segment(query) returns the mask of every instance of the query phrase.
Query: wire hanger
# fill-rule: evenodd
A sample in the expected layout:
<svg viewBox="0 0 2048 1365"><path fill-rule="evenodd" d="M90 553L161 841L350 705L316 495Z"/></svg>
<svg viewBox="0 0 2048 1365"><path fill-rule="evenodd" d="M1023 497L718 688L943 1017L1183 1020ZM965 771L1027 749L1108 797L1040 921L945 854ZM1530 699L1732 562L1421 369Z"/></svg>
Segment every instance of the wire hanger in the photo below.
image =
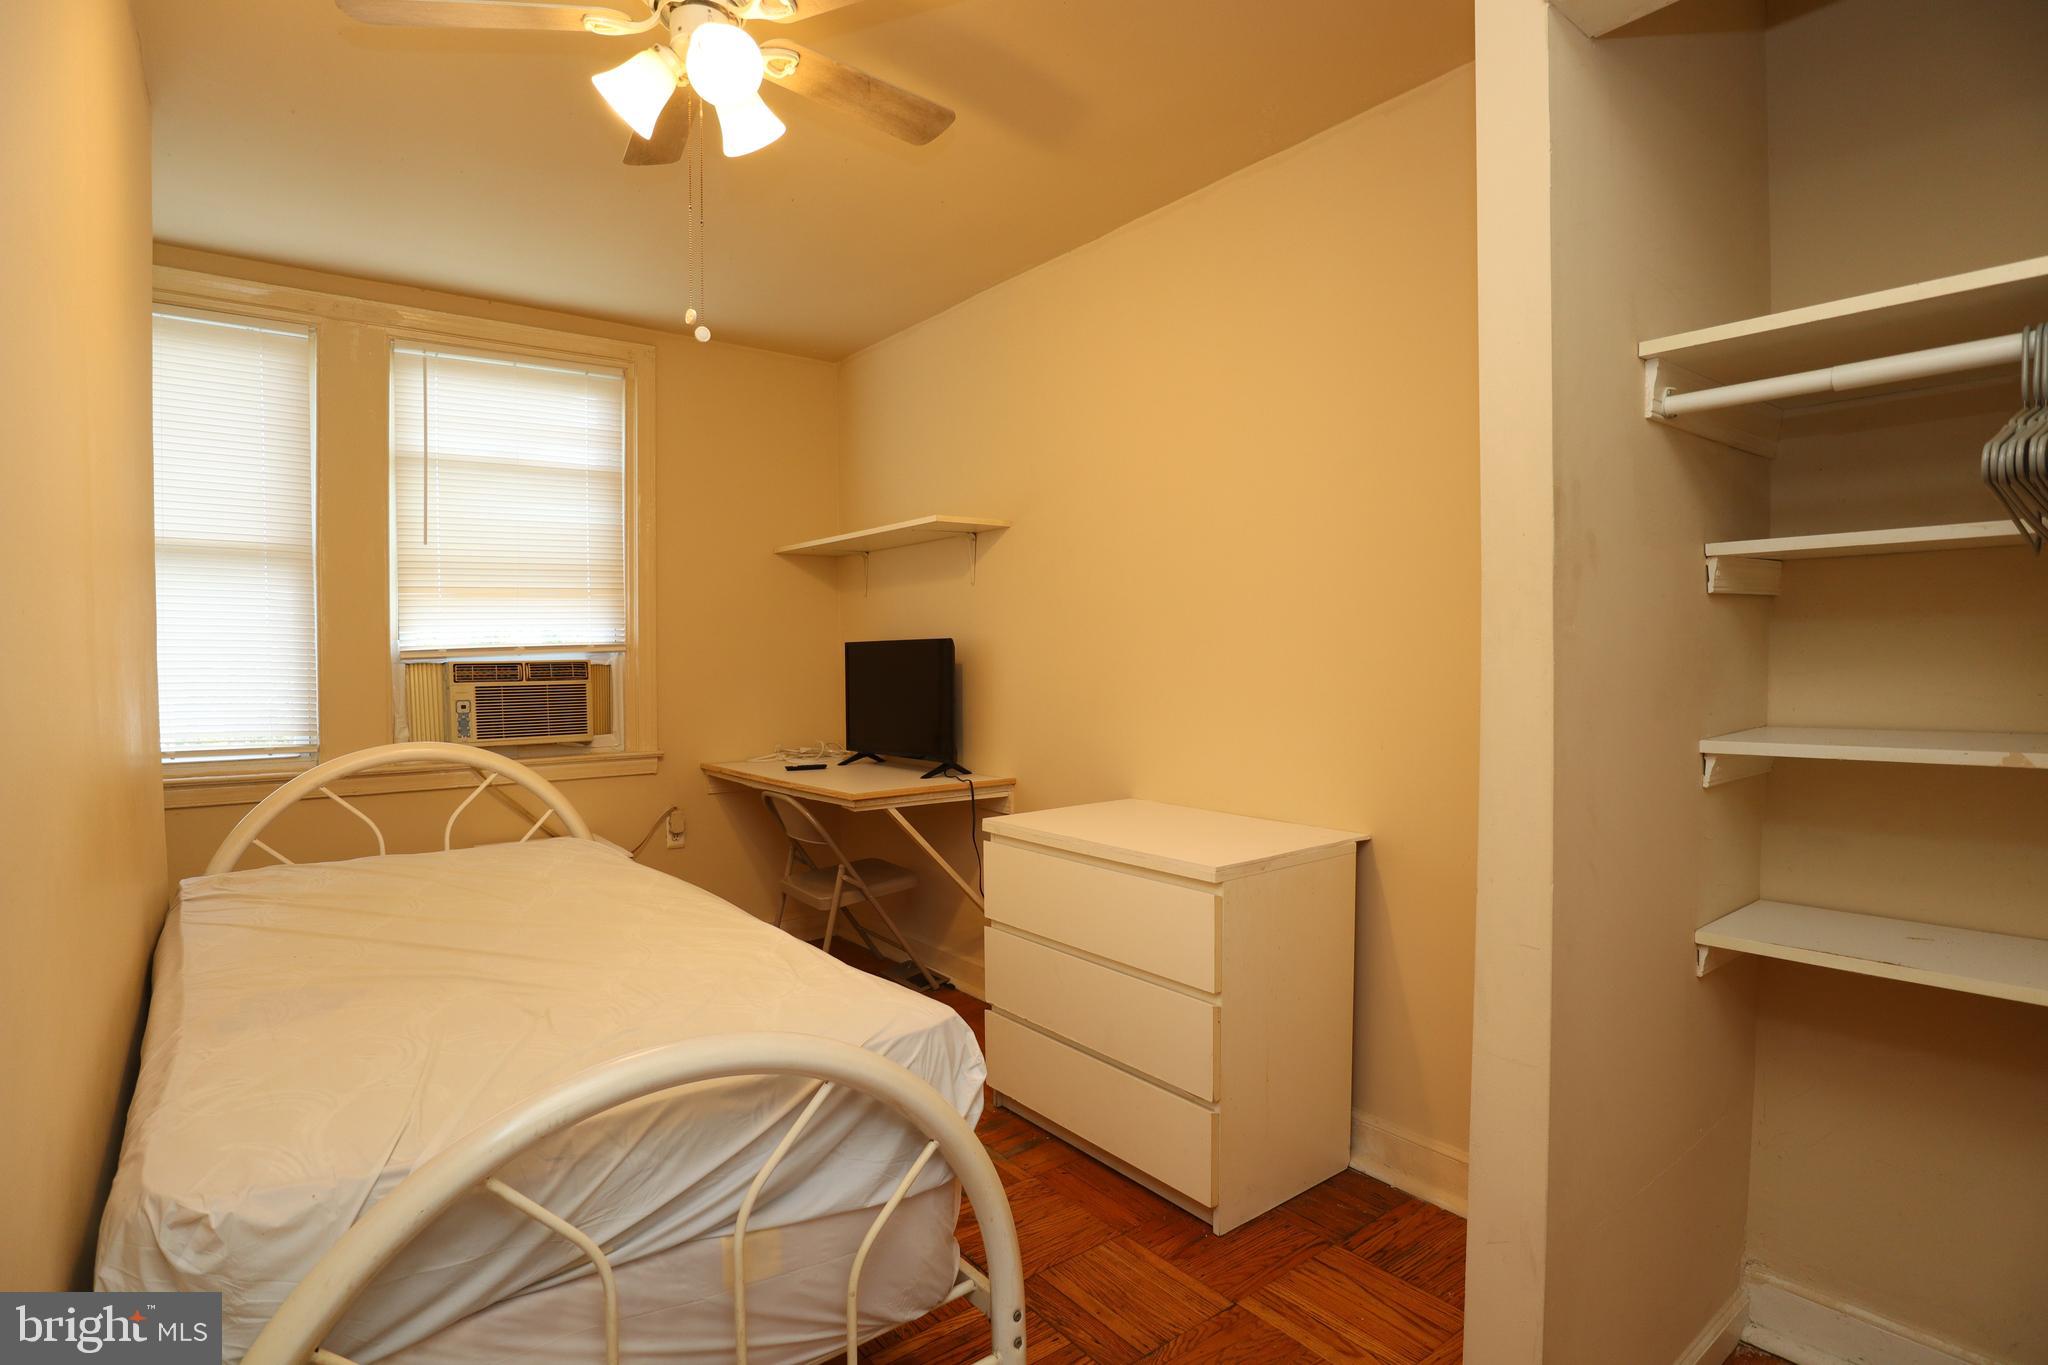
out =
<svg viewBox="0 0 2048 1365"><path fill-rule="evenodd" d="M1988 489L2001 500L2016 526L2038 554L2048 542L2048 323L2029 326L2021 333L2021 406L1984 447L1979 467Z"/></svg>

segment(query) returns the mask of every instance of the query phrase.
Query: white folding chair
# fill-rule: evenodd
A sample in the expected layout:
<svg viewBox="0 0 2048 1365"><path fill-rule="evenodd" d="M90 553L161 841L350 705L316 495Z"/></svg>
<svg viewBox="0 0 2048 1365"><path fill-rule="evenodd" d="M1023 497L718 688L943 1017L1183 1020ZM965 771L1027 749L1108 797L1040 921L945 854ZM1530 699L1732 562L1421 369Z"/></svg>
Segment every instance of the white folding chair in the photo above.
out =
<svg viewBox="0 0 2048 1365"><path fill-rule="evenodd" d="M830 953L842 915L869 951L886 958L873 935L854 913L853 904L864 901L872 907L887 931L881 940L901 950L926 989L938 989L950 983L923 964L881 904L881 897L912 891L918 880L911 871L881 858L849 859L805 804L781 793L763 792L763 801L789 839L775 923L780 928L792 899L826 914L821 948Z"/></svg>

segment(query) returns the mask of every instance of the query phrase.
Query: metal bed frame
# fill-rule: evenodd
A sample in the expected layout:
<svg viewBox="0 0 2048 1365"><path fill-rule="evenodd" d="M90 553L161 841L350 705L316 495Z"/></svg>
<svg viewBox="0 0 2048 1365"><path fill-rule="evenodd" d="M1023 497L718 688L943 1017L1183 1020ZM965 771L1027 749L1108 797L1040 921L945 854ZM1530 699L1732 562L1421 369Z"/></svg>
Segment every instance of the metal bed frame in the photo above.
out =
<svg viewBox="0 0 2048 1365"><path fill-rule="evenodd" d="M884 1226L934 1155L942 1156L959 1182L979 1222L988 1261L987 1275L960 1258L954 1285L942 1302L966 1298L990 1319L990 1352L975 1365L1022 1365L1026 1361L1023 1276L1016 1228L998 1172L970 1126L932 1086L895 1062L845 1043L802 1034L729 1034L649 1049L606 1062L497 1116L427 1161L362 1216L289 1294L243 1359L247 1365L354 1365L320 1344L359 1294L416 1236L456 1202L481 1190L578 1248L590 1262L602 1286L606 1365L620 1361L618 1298L611 1264L602 1248L584 1232L503 1182L496 1173L549 1136L604 1111L655 1093L699 1082L750 1076L803 1076L818 1083L740 1201L732 1235L734 1359L744 1365L749 1359L745 1264L749 1220L757 1201L802 1130L835 1086L857 1091L891 1106L927 1142L873 1220L854 1257L846 1289L846 1363L858 1365L860 1281L867 1257ZM388 848L382 831L366 813L333 790L332 783L361 772L402 764L432 763L470 768L481 777L444 825L443 850L450 849L455 822L474 800L501 778L535 796L544 809L519 841L525 843L556 817L570 837L593 838L590 828L559 789L528 767L491 751L444 743L415 742L374 747L331 760L289 780L256 805L230 832L207 866L207 874L228 873L253 846L285 864L291 861L260 838L279 813L312 793L327 796L371 827L380 855Z"/></svg>

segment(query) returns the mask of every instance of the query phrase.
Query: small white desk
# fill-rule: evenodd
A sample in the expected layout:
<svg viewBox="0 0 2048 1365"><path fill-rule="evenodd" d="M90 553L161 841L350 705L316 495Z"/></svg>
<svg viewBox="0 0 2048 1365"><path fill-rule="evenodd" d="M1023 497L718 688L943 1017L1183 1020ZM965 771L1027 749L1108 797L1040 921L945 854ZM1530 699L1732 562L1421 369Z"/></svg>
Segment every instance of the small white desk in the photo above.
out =
<svg viewBox="0 0 2048 1365"><path fill-rule="evenodd" d="M831 759L823 770L787 772L785 759L703 763L702 770L715 780L761 791L772 791L850 811L884 811L977 906L986 909L980 888L954 868L904 816L904 808L974 801L976 817L986 810L1002 813L1010 811L1015 777L973 774L971 790L967 780L951 777L919 778L923 765L912 767L866 761L842 767Z"/></svg>

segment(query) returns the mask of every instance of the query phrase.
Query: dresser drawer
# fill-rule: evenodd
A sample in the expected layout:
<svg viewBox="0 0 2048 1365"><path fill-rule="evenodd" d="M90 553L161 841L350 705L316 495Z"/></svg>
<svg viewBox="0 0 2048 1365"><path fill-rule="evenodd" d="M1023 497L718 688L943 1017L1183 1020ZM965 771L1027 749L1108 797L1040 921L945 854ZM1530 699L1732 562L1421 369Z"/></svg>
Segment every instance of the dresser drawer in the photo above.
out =
<svg viewBox="0 0 2048 1365"><path fill-rule="evenodd" d="M990 1002L1001 1010L1206 1101L1216 1099L1217 1006L1208 1002L991 927L985 935L987 985Z"/></svg>
<svg viewBox="0 0 2048 1365"><path fill-rule="evenodd" d="M1218 991L1217 954L1219 897L1212 892L995 841L987 847L987 915L996 922L1208 992Z"/></svg>
<svg viewBox="0 0 2048 1365"><path fill-rule="evenodd" d="M1213 1205L1216 1113L1082 1052L999 1013L991 1012L985 1019L990 1080L999 1093L1204 1205Z"/></svg>

